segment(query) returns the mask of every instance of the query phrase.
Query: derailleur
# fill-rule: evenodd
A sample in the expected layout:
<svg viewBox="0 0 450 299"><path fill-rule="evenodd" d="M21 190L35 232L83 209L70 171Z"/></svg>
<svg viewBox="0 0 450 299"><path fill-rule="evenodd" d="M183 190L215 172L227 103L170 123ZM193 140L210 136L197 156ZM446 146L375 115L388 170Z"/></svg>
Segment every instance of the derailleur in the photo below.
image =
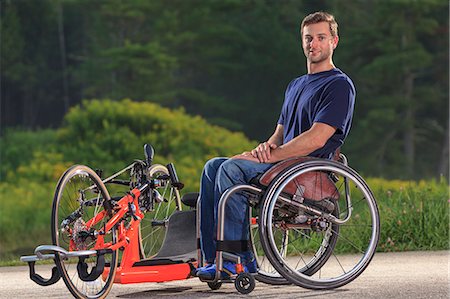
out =
<svg viewBox="0 0 450 299"><path fill-rule="evenodd" d="M316 232L320 232L325 231L329 228L330 222L325 219L326 218L319 217L318 218L310 219L311 223L310 224L312 230Z"/></svg>
<svg viewBox="0 0 450 299"><path fill-rule="evenodd" d="M312 217L309 215L302 213L300 213L295 217L294 222L295 224L300 225L306 225L310 227L312 231L317 232L321 232L327 230L329 227L330 222L324 218L322 217Z"/></svg>

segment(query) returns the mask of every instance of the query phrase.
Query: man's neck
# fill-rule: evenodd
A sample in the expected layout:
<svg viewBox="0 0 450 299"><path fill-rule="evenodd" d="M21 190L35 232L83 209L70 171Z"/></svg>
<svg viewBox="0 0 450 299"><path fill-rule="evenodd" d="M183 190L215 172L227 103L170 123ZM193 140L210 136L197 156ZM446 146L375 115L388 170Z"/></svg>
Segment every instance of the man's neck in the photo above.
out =
<svg viewBox="0 0 450 299"><path fill-rule="evenodd" d="M320 63L312 63L308 61L307 64L308 74L313 74L317 73L331 70L335 68L335 67L332 61L324 61Z"/></svg>

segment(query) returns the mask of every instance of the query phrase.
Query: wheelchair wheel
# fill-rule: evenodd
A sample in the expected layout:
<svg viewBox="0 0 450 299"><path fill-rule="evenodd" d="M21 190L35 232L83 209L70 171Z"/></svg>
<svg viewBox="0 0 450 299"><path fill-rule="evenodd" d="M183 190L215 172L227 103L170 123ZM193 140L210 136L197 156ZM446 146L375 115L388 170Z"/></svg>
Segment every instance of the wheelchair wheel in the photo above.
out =
<svg viewBox="0 0 450 299"><path fill-rule="evenodd" d="M255 277L258 281L269 284L276 285L286 285L291 284L291 282L278 273L264 252L264 249L260 237L258 226L263 224L252 225L251 235L252 239L253 251L257 253L256 256L258 267L258 273ZM323 245L321 251L317 254L315 258L310 260L307 267L303 267L298 270L307 275L311 275L317 272L330 256L334 248L337 238L337 234L332 234L328 232L322 241ZM291 230L287 230L281 227L274 227L273 232L275 243L278 249L277 250L284 259L286 258L288 251L290 240L298 237L297 233ZM339 226L333 223L329 230L339 231ZM339 207L336 205L332 214L337 216Z"/></svg>
<svg viewBox="0 0 450 299"><path fill-rule="evenodd" d="M104 200L110 200L109 193L96 173L88 167L80 165L75 165L67 170L60 179L55 192L52 209L52 238L53 244L62 247L67 251L92 250L98 238L95 232L103 228L104 223L108 220L107 217L93 226L87 227L86 223L96 215L104 211L103 206ZM105 298L109 292L113 283L118 260L117 250L104 255L105 264L109 266L109 271L90 281L82 280L77 269L78 258L65 259L59 254L55 254L55 262L67 287L76 298ZM117 232L114 228L104 236L104 242L115 244L117 239ZM83 261L89 272L97 263L97 257L89 256Z"/></svg>
<svg viewBox="0 0 450 299"><path fill-rule="evenodd" d="M152 209L146 213L140 224L140 230L139 235L142 258L150 258L158 253L163 244L167 229L167 223L170 216L176 211L181 210L181 201L179 191L171 185L168 168L160 164L155 164L150 167L148 174L149 179L152 178L158 178L159 186L154 189L158 192L157 196L153 196Z"/></svg>
<svg viewBox="0 0 450 299"><path fill-rule="evenodd" d="M259 231L259 220L256 216L252 216L250 224L250 237L252 249L256 259L258 268L258 272L255 276L255 279L261 282L274 285L286 285L291 283L277 272L268 259L265 254L261 243Z"/></svg>
<svg viewBox="0 0 450 299"><path fill-rule="evenodd" d="M375 252L379 237L380 227L378 209L374 196L365 182L354 170L340 163L326 160L314 160L297 164L280 173L272 182L264 195L261 215L260 236L264 250L271 263L278 272L291 282L301 287L313 289L329 289L339 287L352 281L362 273L370 262ZM324 198L320 201L308 200L305 194L322 194L326 183L324 177L328 180L332 179L336 187L331 198ZM314 183L308 187L303 186L300 179L306 176L315 177ZM288 184L296 184L297 191L294 196L286 194ZM323 205L326 201L334 204L334 210L330 211L329 204ZM281 232L288 236L288 240L279 236Z"/></svg>

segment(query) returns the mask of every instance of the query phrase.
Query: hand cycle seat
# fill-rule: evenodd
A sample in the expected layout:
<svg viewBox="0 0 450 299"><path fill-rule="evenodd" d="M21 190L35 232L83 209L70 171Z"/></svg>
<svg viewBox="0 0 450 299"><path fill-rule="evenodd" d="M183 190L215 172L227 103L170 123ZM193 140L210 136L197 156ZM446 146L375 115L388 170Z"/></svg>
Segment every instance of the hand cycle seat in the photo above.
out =
<svg viewBox="0 0 450 299"><path fill-rule="evenodd" d="M192 193L187 193L183 195L181 199L182 203L191 208L196 208L197 202L199 195L199 193L198 192L194 192Z"/></svg>

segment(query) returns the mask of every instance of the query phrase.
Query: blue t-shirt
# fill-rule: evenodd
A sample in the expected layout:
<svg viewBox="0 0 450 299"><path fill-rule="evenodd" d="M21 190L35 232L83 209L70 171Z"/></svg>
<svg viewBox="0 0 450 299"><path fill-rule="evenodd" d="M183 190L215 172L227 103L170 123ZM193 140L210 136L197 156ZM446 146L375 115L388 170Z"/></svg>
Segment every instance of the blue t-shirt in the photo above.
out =
<svg viewBox="0 0 450 299"><path fill-rule="evenodd" d="M286 90L284 103L282 109L278 122L284 127L283 143L286 143L302 133L310 129L315 122L324 123L336 128L336 131L323 147L309 154L309 156L324 158L332 158L336 149L340 147L343 143L350 130L354 106L356 92L353 83L350 78L339 69L335 68L331 70L313 74L306 74L291 81Z"/></svg>

